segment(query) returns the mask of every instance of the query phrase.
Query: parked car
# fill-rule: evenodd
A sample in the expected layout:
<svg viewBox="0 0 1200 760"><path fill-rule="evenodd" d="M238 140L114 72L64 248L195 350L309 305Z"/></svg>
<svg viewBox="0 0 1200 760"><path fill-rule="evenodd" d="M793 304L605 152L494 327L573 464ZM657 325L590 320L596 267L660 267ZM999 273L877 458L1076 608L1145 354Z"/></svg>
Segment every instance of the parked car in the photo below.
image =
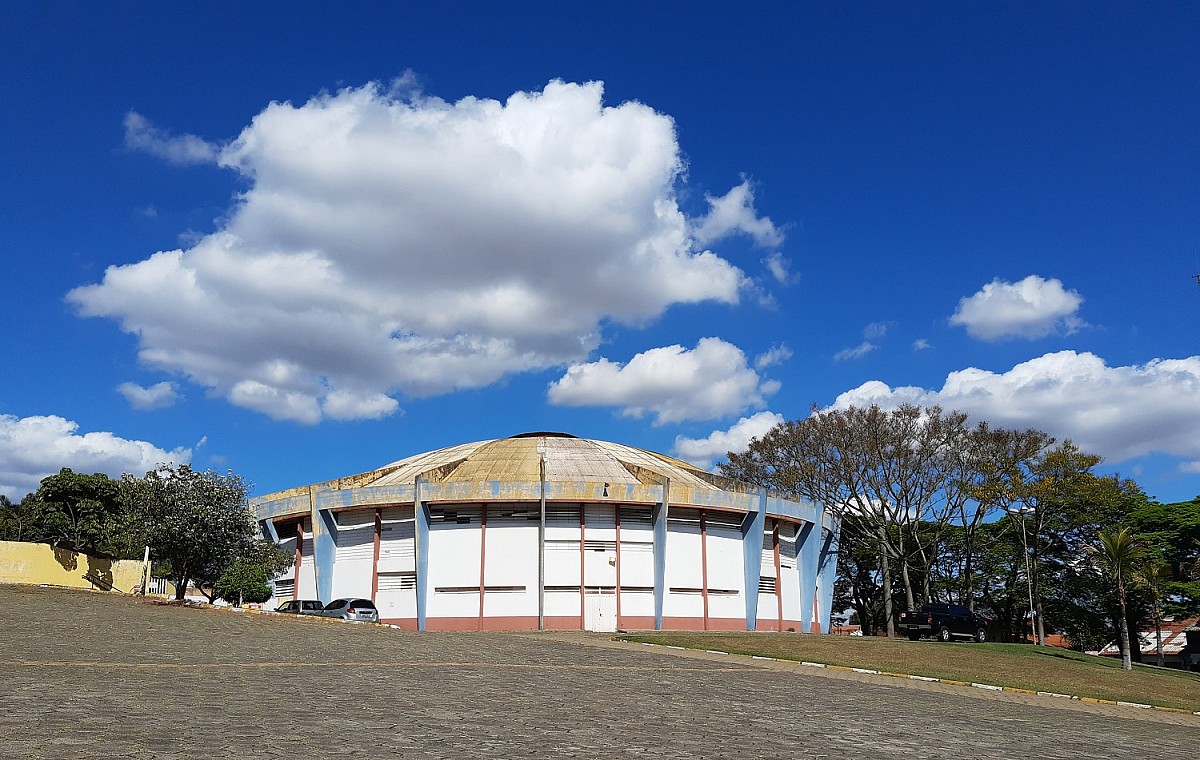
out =
<svg viewBox="0 0 1200 760"><path fill-rule="evenodd" d="M379 619L378 611L374 604L371 600L359 598L352 598L348 599L337 599L326 605L322 613L325 616L339 618L350 621L369 622L378 623Z"/></svg>
<svg viewBox="0 0 1200 760"><path fill-rule="evenodd" d="M322 615L325 605L319 600L294 600L285 602L276 608L275 612L280 613L313 615Z"/></svg>
<svg viewBox="0 0 1200 760"><path fill-rule="evenodd" d="M987 621L964 606L940 603L931 603L923 606L917 611L902 612L899 617L898 628L912 640L916 641L924 635L932 635L942 642L952 641L955 637L971 639L978 642L985 642L987 638Z"/></svg>

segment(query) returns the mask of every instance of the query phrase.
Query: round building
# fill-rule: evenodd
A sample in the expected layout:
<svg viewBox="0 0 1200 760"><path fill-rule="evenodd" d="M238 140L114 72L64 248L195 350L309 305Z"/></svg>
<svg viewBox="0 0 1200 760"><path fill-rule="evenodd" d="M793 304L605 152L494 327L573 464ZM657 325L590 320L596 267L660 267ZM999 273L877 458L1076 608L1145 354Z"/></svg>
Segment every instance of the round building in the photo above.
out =
<svg viewBox="0 0 1200 760"><path fill-rule="evenodd" d="M464 444L412 456L368 472L255 498L249 502L266 536L296 556L294 567L274 582L276 600L362 597L374 599L383 622L418 630L568 629L606 631L639 629L829 631L839 521L819 506L710 474L675 458L628 446L556 433L528 433L507 438Z"/></svg>

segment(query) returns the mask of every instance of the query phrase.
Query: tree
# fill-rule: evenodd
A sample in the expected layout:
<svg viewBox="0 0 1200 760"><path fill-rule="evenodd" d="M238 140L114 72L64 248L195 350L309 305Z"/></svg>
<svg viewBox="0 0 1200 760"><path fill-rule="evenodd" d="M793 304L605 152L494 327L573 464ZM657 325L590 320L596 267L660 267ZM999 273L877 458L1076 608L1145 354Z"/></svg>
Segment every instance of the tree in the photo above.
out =
<svg viewBox="0 0 1200 760"><path fill-rule="evenodd" d="M1088 549L1098 559L1102 570L1114 583L1119 606L1119 620L1115 621L1122 658L1122 669L1132 670L1131 649L1127 612L1127 587L1135 570L1137 562L1144 555L1144 548L1127 526L1122 526L1110 531L1103 531L1098 534L1098 544Z"/></svg>
<svg viewBox="0 0 1200 760"><path fill-rule="evenodd" d="M969 497L959 509L959 516L964 532L964 594L970 607L973 600L974 565L978 533L987 522L987 518L997 510L1007 510L1020 498L1031 479L1033 465L1046 449L1054 443L1054 439L1043 432L1035 429L1021 431L990 427L987 422L982 422L972 431L968 449L970 460L969 465L964 467L965 491Z"/></svg>
<svg viewBox="0 0 1200 760"><path fill-rule="evenodd" d="M243 602L260 603L270 599L272 592L268 582L289 568L294 561L294 557L281 550L277 545L256 539L221 575L213 585L213 594L239 607Z"/></svg>
<svg viewBox="0 0 1200 760"><path fill-rule="evenodd" d="M112 480L102 473L88 475L74 472L68 468L62 468L59 473L43 479L37 491L23 500L22 507L38 539L59 547L92 554L115 556L132 556L137 552L126 540L129 530L119 497L119 482Z"/></svg>
<svg viewBox="0 0 1200 760"><path fill-rule="evenodd" d="M1028 511L1030 527L1028 539L1031 558L1032 591L1036 615L1036 639L1040 644L1045 638L1045 605L1051 594L1069 586L1068 577L1079 572L1075 559L1096 543L1098 531L1118 524L1130 501L1145 498L1135 484L1112 477L1100 477L1092 472L1102 458L1082 451L1069 440L1039 454L1030 464L1027 477L1013 492L1014 505Z"/></svg>
<svg viewBox="0 0 1200 760"><path fill-rule="evenodd" d="M153 558L166 566L167 576L176 587L176 599L182 599L190 582L211 586L234 561L248 552L255 538L255 523L246 505L247 484L234 473L196 472L186 465L175 467L164 465L140 478L124 475L122 496L131 511L142 521Z"/></svg>
<svg viewBox="0 0 1200 760"><path fill-rule="evenodd" d="M1161 625L1163 617L1162 608L1162 602L1164 594L1170 580L1170 569L1164 562L1151 560L1142 564L1136 571L1135 580L1140 587L1145 590L1149 598L1155 631L1156 639L1156 657L1158 666L1163 667L1165 662L1162 644L1162 632Z"/></svg>
<svg viewBox="0 0 1200 760"><path fill-rule="evenodd" d="M887 412L874 405L868 408L851 407L843 410L816 410L805 420L781 423L762 437L752 440L746 453L730 452L720 474L808 498L843 517L842 544L864 543L872 547L878 559L887 635L894 637L893 568L898 567L909 608L916 606L915 582L909 571L911 561L918 561L925 580L922 596L927 598L930 568L936 553L932 550L954 504L947 497L947 488L960 477L957 468L961 462L956 450L965 440L965 415L958 412L944 413L938 406L925 409L908 404ZM938 528L922 532L916 524L925 518Z"/></svg>

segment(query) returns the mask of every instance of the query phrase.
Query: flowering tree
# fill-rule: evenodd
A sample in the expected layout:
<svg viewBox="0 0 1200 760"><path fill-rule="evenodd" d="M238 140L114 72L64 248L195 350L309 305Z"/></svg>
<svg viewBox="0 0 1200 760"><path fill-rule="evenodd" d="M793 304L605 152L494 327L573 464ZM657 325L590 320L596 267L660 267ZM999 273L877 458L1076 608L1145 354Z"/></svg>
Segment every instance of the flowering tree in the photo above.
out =
<svg viewBox="0 0 1200 760"><path fill-rule="evenodd" d="M212 471L198 472L185 465L176 467L163 465L139 478L126 474L122 479L122 496L129 510L142 520L153 559L168 567L167 576L176 587L176 598L182 600L189 582L211 586L234 561L250 552L255 540L255 524L245 502L248 486L241 477L232 473L220 474Z"/></svg>

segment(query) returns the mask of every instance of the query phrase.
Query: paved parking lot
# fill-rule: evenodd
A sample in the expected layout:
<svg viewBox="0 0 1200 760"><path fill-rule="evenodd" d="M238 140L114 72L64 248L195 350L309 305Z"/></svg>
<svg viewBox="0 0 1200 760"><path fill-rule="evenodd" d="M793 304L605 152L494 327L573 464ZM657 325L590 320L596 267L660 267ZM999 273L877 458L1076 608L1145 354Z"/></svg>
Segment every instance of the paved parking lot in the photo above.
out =
<svg viewBox="0 0 1200 760"><path fill-rule="evenodd" d="M1119 708L1056 708L1046 699L1004 699L923 685L840 677L742 658L683 656L674 651L628 644L605 646L603 637L539 634L419 634L366 625L160 606L125 598L52 589L0 586L0 757L9 758L195 758L379 756L453 758L574 757L907 757L1195 758L1200 747L1200 719Z"/></svg>

